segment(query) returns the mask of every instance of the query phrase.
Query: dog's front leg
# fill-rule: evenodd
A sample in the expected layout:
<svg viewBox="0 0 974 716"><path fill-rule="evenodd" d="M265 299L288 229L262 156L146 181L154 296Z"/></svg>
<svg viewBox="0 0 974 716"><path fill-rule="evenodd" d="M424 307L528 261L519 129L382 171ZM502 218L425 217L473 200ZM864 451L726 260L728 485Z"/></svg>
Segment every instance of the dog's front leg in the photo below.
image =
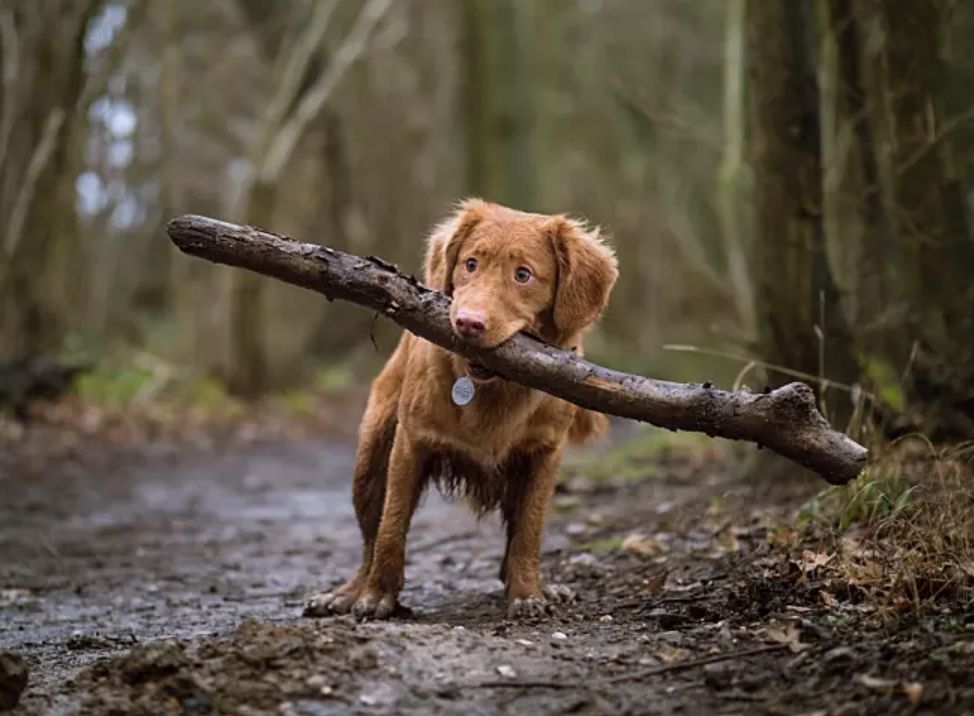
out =
<svg viewBox="0 0 974 716"><path fill-rule="evenodd" d="M508 616L512 618L542 616L552 610L553 603L568 601L573 597L571 591L563 587L552 587L543 589L540 574L540 553L545 517L555 487L560 459L560 449L550 449L537 454L532 461L529 474L507 478L526 480L509 517L511 521L504 565L506 589L508 604Z"/></svg>
<svg viewBox="0 0 974 716"><path fill-rule="evenodd" d="M381 520L375 542L373 556L365 587L352 609L354 615L360 618L367 617L386 618L394 612L398 604L398 596L404 584L405 543L411 519L423 489L424 467L428 454L426 449L414 442L400 423L397 429L390 455L386 489Z"/></svg>

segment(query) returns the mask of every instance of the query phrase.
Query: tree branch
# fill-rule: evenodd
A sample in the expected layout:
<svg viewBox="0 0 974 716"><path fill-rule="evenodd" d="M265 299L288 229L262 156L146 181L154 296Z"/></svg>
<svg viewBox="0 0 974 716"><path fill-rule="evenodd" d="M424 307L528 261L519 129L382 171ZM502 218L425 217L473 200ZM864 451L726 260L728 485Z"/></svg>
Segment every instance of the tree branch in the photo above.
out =
<svg viewBox="0 0 974 716"><path fill-rule="evenodd" d="M803 383L793 383L767 393L727 392L706 384L685 384L649 379L608 369L520 333L495 349L481 349L460 341L453 332L449 317L450 300L380 259L359 257L317 245L307 244L250 227L236 225L200 216L187 215L170 221L167 233L183 252L212 261L252 270L323 294L329 299L345 300L379 311L421 338L480 363L509 380L555 395L585 408L645 422L672 430L685 430L758 443L815 471L832 484L844 484L857 476L866 463L868 451L843 434L831 428L817 410L812 390Z"/></svg>
<svg viewBox="0 0 974 716"><path fill-rule="evenodd" d="M12 257L21 239L25 221L33 199L37 183L57 148L59 134L67 113L60 107L55 107L49 114L39 141L34 149L21 182L19 191L11 211L3 244L3 252L8 258Z"/></svg>
<svg viewBox="0 0 974 716"><path fill-rule="evenodd" d="M351 66L356 62L366 49L374 28L390 8L392 0L368 0L356 18L347 36L332 58L327 68L309 90L303 95L294 111L282 125L279 132L272 139L259 171L260 177L264 180L276 178L282 170L308 125L321 111Z"/></svg>
<svg viewBox="0 0 974 716"><path fill-rule="evenodd" d="M256 146L256 157L251 159L254 166L260 168L273 141L273 136L284 122L288 110L296 101L301 90L301 85L316 52L320 47L331 22L331 18L338 4L338 0L318 0L305 29L282 61L283 67L275 78L276 88L265 108L258 126Z"/></svg>
<svg viewBox="0 0 974 716"><path fill-rule="evenodd" d="M19 72L19 38L12 10L4 9L0 14L0 59L2 59L2 76L0 76L0 141L0 167L4 166L4 161L18 108L16 85Z"/></svg>

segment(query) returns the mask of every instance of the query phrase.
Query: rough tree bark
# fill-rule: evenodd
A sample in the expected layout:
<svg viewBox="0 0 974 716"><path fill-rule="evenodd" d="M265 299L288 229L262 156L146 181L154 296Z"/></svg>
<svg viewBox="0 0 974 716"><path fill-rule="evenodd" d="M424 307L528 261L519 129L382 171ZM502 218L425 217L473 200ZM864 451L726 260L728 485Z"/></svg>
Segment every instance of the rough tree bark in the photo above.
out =
<svg viewBox="0 0 974 716"><path fill-rule="evenodd" d="M813 393L805 384L793 383L766 393L726 392L707 384L683 384L649 379L607 369L520 333L495 349L481 349L458 340L450 326L448 297L425 287L378 258L362 258L317 245L307 244L256 229L189 214L169 222L168 235L183 252L217 262L252 270L323 294L329 299L342 299L379 311L421 338L484 364L502 377L546 392L586 408L642 421L673 430L687 430L760 444L811 469L833 484L843 484L856 477L865 465L869 452L845 435L832 429L817 411Z"/></svg>
<svg viewBox="0 0 974 716"><path fill-rule="evenodd" d="M950 17L950 3L936 1L902 4L889 0L823 0L819 4L821 20L825 176L824 211L830 259L850 324L857 326L855 351L866 373L895 415L886 428L893 434L920 431L933 439L964 440L974 431L974 284L970 279L974 246L964 210L961 185L955 177L951 129L967 121L966 115L943 117L941 83L944 74L943 35Z"/></svg>
<svg viewBox="0 0 974 716"><path fill-rule="evenodd" d="M746 20L749 115L749 157L753 175L754 236L751 259L755 281L754 295L760 355L771 362L847 385L857 382L858 368L851 352L849 330L838 304L838 293L826 258L822 217L822 165L820 153L819 95L811 33L811 6L786 0L752 0L747 5ZM843 425L853 412L848 400L830 402L828 414ZM827 382L819 388L825 396Z"/></svg>

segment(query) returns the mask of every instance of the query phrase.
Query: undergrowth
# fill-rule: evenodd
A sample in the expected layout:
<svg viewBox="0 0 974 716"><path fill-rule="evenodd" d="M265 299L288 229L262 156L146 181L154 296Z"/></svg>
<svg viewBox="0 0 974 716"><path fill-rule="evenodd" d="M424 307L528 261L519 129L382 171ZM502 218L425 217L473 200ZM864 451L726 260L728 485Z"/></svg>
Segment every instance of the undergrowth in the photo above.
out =
<svg viewBox="0 0 974 716"><path fill-rule="evenodd" d="M87 435L104 434L116 442L141 441L161 436L184 437L204 437L207 433L242 432L255 435L313 434L317 431L335 429L345 432L350 424L347 418L350 406L362 403L359 387L349 367L342 365L323 365L298 387L269 393L256 400L244 400L235 396L216 378L163 360L149 353L125 350L101 354L91 370L77 377L70 393L56 403L37 402L30 407L31 425L43 423ZM12 415L0 414L0 439L18 439L27 427L17 424Z"/></svg>
<svg viewBox="0 0 974 716"><path fill-rule="evenodd" d="M806 583L819 585L826 607L834 599L855 601L882 619L920 610L944 599L974 605L974 444L939 448L917 435L872 447L872 462L858 479L845 486L827 488L794 510L770 511L763 519L773 564L787 565L783 571ZM702 474L689 468L696 459L705 473L726 465L729 455L713 455L716 444L698 436L650 430L602 455L576 457L566 462L566 476L594 486L614 487L637 481L664 478L678 472L691 482ZM711 497L717 517L702 514L700 518L730 525L746 523L755 514L742 504L724 503L719 494ZM613 533L585 546L594 553L622 551L622 535Z"/></svg>
<svg viewBox="0 0 974 716"><path fill-rule="evenodd" d="M921 436L911 436L879 449L870 467L855 481L844 487L828 489L801 507L798 520L803 544L821 544L820 552L830 552L825 573L857 587L880 606L899 612L916 609L944 597L974 602L974 444L938 449Z"/></svg>

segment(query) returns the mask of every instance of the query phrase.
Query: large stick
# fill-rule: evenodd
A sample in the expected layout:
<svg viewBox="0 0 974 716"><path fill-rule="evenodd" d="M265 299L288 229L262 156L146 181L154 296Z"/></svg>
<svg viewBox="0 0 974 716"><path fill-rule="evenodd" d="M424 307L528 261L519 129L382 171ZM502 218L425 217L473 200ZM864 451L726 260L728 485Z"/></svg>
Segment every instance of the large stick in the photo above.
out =
<svg viewBox="0 0 974 716"><path fill-rule="evenodd" d="M760 444L813 470L832 484L845 484L861 473L869 452L847 436L831 428L817 410L813 392L806 384L792 383L766 393L720 391L709 384L685 384L656 380L610 370L520 333L493 350L477 348L456 338L449 319L450 299L398 271L394 266L373 257L363 258L318 245L302 243L261 230L188 214L170 221L168 235L183 252L212 261L252 270L323 294L329 299L343 299L380 312L416 335L481 364L505 378L545 392L589 409L645 422L672 430L687 430Z"/></svg>

